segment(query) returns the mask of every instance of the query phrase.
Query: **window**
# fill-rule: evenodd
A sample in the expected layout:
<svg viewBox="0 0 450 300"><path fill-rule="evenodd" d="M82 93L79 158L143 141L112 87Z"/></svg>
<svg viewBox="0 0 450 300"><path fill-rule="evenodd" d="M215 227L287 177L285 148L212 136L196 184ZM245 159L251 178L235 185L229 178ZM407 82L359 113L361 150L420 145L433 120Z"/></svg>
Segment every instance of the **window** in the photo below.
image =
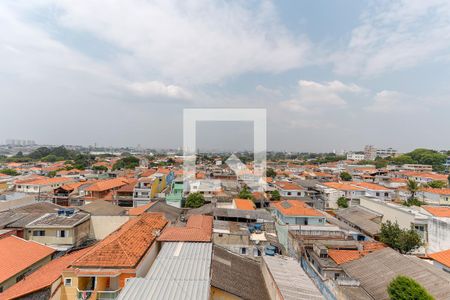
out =
<svg viewBox="0 0 450 300"><path fill-rule="evenodd" d="M287 195L290 196L291 194L291 192L287 192Z"/></svg>
<svg viewBox="0 0 450 300"><path fill-rule="evenodd" d="M33 236L45 236L45 230L36 230L34 231L33 232Z"/></svg>
<svg viewBox="0 0 450 300"><path fill-rule="evenodd" d="M381 195L380 194L379 192L376 192L376 195L377 197Z"/></svg>
<svg viewBox="0 0 450 300"><path fill-rule="evenodd" d="M247 249L245 248L240 248L240 254L242 255L246 255L247 253Z"/></svg>
<svg viewBox="0 0 450 300"><path fill-rule="evenodd" d="M68 231L64 230L58 230L57 233L57 237L63 238L68 237Z"/></svg>
<svg viewBox="0 0 450 300"><path fill-rule="evenodd" d="M389 193L385 192L384 195L386 197L390 196L389 195Z"/></svg>
<svg viewBox="0 0 450 300"><path fill-rule="evenodd" d="M64 285L67 286L72 286L72 278L65 278L64 281Z"/></svg>

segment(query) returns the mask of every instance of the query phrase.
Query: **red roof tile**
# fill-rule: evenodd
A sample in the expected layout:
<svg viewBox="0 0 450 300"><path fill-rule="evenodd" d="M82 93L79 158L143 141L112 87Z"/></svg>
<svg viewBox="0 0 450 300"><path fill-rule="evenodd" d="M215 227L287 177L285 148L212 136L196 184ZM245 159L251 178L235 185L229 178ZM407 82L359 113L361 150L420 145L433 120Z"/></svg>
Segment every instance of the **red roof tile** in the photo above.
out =
<svg viewBox="0 0 450 300"><path fill-rule="evenodd" d="M192 215L189 219L185 227L172 227L166 228L158 239L158 241L174 242L178 241L191 242L210 242L212 235L213 216L197 215Z"/></svg>
<svg viewBox="0 0 450 300"><path fill-rule="evenodd" d="M329 250L328 251L328 256L334 260L338 265L355 260L359 259L363 256L362 252L358 250L339 250L331 249Z"/></svg>
<svg viewBox="0 0 450 300"><path fill-rule="evenodd" d="M9 236L4 238L0 239L0 256L1 260L0 265L0 282L4 281L50 255L55 252L55 250L39 243L22 239L15 236Z"/></svg>
<svg viewBox="0 0 450 300"><path fill-rule="evenodd" d="M163 229L166 225L167 221L162 214L152 213L146 213L138 218L133 219L124 224L117 230L109 235L95 246L91 250L72 264L77 267L105 267L128 268L135 268L153 243L155 239L157 232Z"/></svg>
<svg viewBox="0 0 450 300"><path fill-rule="evenodd" d="M439 252L433 253L434 254L429 254L429 257L447 267L450 267L450 249Z"/></svg>
<svg viewBox="0 0 450 300"><path fill-rule="evenodd" d="M282 200L284 201L277 202L273 202L272 201L271 206L275 208L279 211L284 215L291 216L318 216L322 217L323 215L321 212L309 206L303 202L302 201L294 200Z"/></svg>
<svg viewBox="0 0 450 300"><path fill-rule="evenodd" d="M115 179L111 179L99 181L87 188L86 191L97 192L110 190L112 189L121 187L128 184L128 180L124 178L113 178Z"/></svg>
<svg viewBox="0 0 450 300"><path fill-rule="evenodd" d="M140 206L131 208L128 211L128 215L131 216L139 216L144 213L148 209L157 202L151 202L145 205Z"/></svg>
<svg viewBox="0 0 450 300"><path fill-rule="evenodd" d="M278 186L280 189L285 190L304 190L304 188L303 188L297 184L289 182L281 181L277 181L279 182L275 182L274 185Z"/></svg>
<svg viewBox="0 0 450 300"><path fill-rule="evenodd" d="M443 217L450 218L450 207L440 206L433 206L423 205L421 207L431 214L436 217Z"/></svg>
<svg viewBox="0 0 450 300"><path fill-rule="evenodd" d="M91 248L86 248L60 257L50 262L28 276L25 277L25 279L20 281L6 290L6 291L0 294L0 299L14 299L42 289L51 286L61 275L62 271L68 267L77 259L86 253Z"/></svg>
<svg viewBox="0 0 450 300"><path fill-rule="evenodd" d="M243 199L235 198L234 201L236 208L242 210L255 210L255 205L253 201L248 199Z"/></svg>

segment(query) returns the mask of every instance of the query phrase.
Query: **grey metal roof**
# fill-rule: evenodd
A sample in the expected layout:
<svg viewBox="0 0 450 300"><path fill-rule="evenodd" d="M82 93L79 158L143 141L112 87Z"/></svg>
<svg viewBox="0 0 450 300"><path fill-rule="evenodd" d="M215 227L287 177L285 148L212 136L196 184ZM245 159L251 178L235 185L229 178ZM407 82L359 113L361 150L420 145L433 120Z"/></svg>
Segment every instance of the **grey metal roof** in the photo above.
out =
<svg viewBox="0 0 450 300"><path fill-rule="evenodd" d="M90 216L89 214L81 211L76 211L75 213L69 216L61 215L56 214L58 213L48 213L26 225L26 228L36 228L57 227L68 227L70 228L75 226L88 220L89 220Z"/></svg>
<svg viewBox="0 0 450 300"><path fill-rule="evenodd" d="M263 256L263 260L267 267L284 299L285 300L305 299L316 300L324 299L322 295L309 277L303 270L300 265L294 258L283 256Z"/></svg>
<svg viewBox="0 0 450 300"><path fill-rule="evenodd" d="M190 299L209 299L210 293L210 275L212 244L208 243L174 242L168 242L163 244L162 248L150 270L145 278L139 278L131 279L120 294L118 300L132 299L135 300L157 299L161 300Z"/></svg>
<svg viewBox="0 0 450 300"><path fill-rule="evenodd" d="M226 208L215 208L214 211L214 216L217 217L241 218L248 219L258 219L266 221L272 221L273 223L273 218L270 213L266 210L262 209L252 210L253 211L247 210L228 209Z"/></svg>
<svg viewBox="0 0 450 300"><path fill-rule="evenodd" d="M381 229L381 225L379 222L375 222L374 219L382 216L360 206L353 206L342 210L338 210L336 213L337 217L346 221L361 229L363 231L373 236L379 234Z"/></svg>
<svg viewBox="0 0 450 300"><path fill-rule="evenodd" d="M370 295L375 299L384 300L388 300L387 287L391 280L397 276L402 275L410 277L416 281L421 285L436 299L447 299L450 294L450 276L449 274L418 258L413 256L402 255L390 248L385 248L369 254L360 259L349 262L341 265L345 272L351 277L360 281L360 286Z"/></svg>

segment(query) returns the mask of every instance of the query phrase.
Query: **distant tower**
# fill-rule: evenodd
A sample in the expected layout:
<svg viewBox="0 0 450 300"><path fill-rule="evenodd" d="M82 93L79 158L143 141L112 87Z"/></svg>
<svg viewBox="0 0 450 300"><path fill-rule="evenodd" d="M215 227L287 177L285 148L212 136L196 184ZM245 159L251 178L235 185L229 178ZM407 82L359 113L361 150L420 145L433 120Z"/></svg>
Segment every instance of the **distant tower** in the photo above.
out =
<svg viewBox="0 0 450 300"><path fill-rule="evenodd" d="M376 156L377 156L377 152L376 148L372 145L366 145L364 149L364 159L367 160L375 160Z"/></svg>

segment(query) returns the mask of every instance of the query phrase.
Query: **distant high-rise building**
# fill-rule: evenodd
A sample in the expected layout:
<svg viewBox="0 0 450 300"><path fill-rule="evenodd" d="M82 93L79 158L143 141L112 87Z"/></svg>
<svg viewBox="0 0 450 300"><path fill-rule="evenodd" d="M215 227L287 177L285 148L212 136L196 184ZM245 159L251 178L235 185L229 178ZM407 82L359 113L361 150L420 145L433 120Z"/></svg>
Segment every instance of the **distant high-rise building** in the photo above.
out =
<svg viewBox="0 0 450 300"><path fill-rule="evenodd" d="M377 152L377 156L384 158L389 157L395 157L398 153L398 151L392 148L388 148L386 149L377 149L376 152Z"/></svg>
<svg viewBox="0 0 450 300"><path fill-rule="evenodd" d="M376 148L372 145L366 145L364 149L364 156L365 160L375 160L375 159L377 156L377 152Z"/></svg>

